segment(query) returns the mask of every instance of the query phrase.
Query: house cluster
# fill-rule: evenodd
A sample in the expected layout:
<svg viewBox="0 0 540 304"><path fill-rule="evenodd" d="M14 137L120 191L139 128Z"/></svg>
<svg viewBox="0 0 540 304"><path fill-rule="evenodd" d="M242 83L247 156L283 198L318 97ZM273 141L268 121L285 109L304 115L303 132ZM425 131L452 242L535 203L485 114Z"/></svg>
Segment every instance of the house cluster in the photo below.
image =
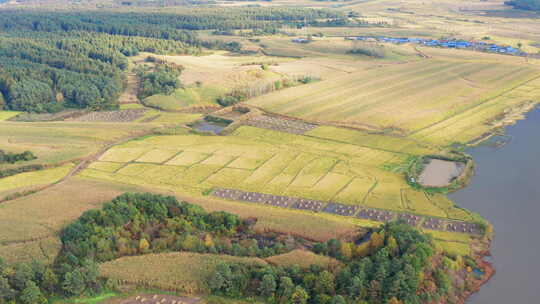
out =
<svg viewBox="0 0 540 304"><path fill-rule="evenodd" d="M436 39L410 38L397 38L378 36L359 36L357 37L346 37L345 40L375 41L398 44L411 43L434 47L464 49L470 49L480 51L495 53L507 54L521 56L528 55L519 49L511 46L503 46L483 41L470 41L454 39L446 39L442 40Z"/></svg>

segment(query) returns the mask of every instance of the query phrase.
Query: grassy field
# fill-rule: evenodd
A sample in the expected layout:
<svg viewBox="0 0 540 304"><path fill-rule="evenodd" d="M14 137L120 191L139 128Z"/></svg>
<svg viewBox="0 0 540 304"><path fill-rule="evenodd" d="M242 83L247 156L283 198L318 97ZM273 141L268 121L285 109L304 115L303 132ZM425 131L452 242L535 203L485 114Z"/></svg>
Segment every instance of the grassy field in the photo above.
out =
<svg viewBox="0 0 540 304"><path fill-rule="evenodd" d="M78 217L86 210L99 207L105 202L126 191L132 191L136 188L123 185L119 185L75 178L71 178L67 181L31 195L2 203L0 205L0 246L8 245L17 243L37 241L54 236L62 227Z"/></svg>
<svg viewBox="0 0 540 304"><path fill-rule="evenodd" d="M277 92L252 99L249 103L271 111L316 121L339 122L360 127L367 125L381 129L396 129L402 134L407 134L428 128L436 124L449 120L470 110L480 107L490 101L504 100L503 108L511 107L513 103L525 102L535 95L535 91L516 95L515 91L522 86L530 86L532 81L540 76L540 70L518 63L455 61L431 59L423 61L372 69L300 87ZM481 124L485 121L475 119L468 122L468 127ZM488 114L485 119L493 118Z"/></svg>
<svg viewBox="0 0 540 304"><path fill-rule="evenodd" d="M141 256L125 257L109 262L105 263L100 266L101 274L106 277L116 279L123 283L136 284L148 288L154 288L192 294L208 293L209 291L207 284L208 279L220 262L243 263L251 265L266 265L266 261L256 258L234 257L233 256L189 253L167 253L163 254L152 254Z"/></svg>
<svg viewBox="0 0 540 304"><path fill-rule="evenodd" d="M404 152L429 152L428 148L413 146L416 142L404 140L377 144L367 147L358 144L333 141L316 137L295 135L250 127L241 127L229 136L205 136L195 135L157 136L130 142L110 149L95 163L82 173L83 176L190 194L196 196L215 187L233 188L248 191L307 198L400 211L469 220L469 215L455 208L441 197L429 197L411 188L400 173L389 172L386 167L399 167L412 155ZM355 143L363 142L360 136ZM319 132L322 136L331 132Z"/></svg>
<svg viewBox="0 0 540 304"><path fill-rule="evenodd" d="M26 188L30 187L50 184L58 181L68 174L74 166L73 164L69 164L55 168L18 174L0 179L0 194L5 191L9 191L20 188Z"/></svg>
<svg viewBox="0 0 540 304"><path fill-rule="evenodd" d="M306 268L312 265L318 265L325 268L335 268L341 265L341 263L333 258L316 254L310 251L302 250L295 250L288 253L274 256L264 259L270 264L284 267L297 265L302 268Z"/></svg>
<svg viewBox="0 0 540 304"><path fill-rule="evenodd" d="M37 156L37 160L21 163L11 164L1 164L0 169L4 169L16 167L21 165L38 164L57 164L72 160L83 158L96 152L105 144L144 130L149 130L155 126L151 125L131 124L95 123L55 122L0 122L0 147L7 151L20 153L27 150L31 151Z"/></svg>
<svg viewBox="0 0 540 304"><path fill-rule="evenodd" d="M145 104L150 107L155 107L167 111L172 111L195 105L215 105L218 98L227 92L227 90L219 87L205 86L200 87L194 86L178 89L170 95L154 95L149 97L144 100Z"/></svg>
<svg viewBox="0 0 540 304"><path fill-rule="evenodd" d="M176 110L195 105L213 105L217 104L217 99L233 89L257 85L258 83L271 82L281 78L282 74L269 70L263 70L260 65L267 63L275 64L289 60L268 56L239 56L229 55L225 52L220 51L206 54L202 56L162 56L163 60L184 66L180 79L183 86L169 95L156 95L148 97L143 101L146 105L166 110ZM142 58L150 54L144 53L137 57Z"/></svg>
<svg viewBox="0 0 540 304"><path fill-rule="evenodd" d="M0 121L4 121L13 117L19 114L21 112L11 111L0 111Z"/></svg>
<svg viewBox="0 0 540 304"><path fill-rule="evenodd" d="M419 47L430 59L422 58L412 45L384 45L386 58L378 59L348 54L353 46L344 36L365 35L473 39L516 46L519 42L528 53L540 50L534 43L540 42L540 28L533 19L500 15L510 13L501 1L439 1L435 3L407 0L396 3L388 0L336 2L276 0L257 4L317 7L338 5L337 10L361 12L361 19L372 22L383 21L389 23L385 26L283 29L292 35L263 36L251 41L246 37L215 36L206 31L199 33L202 39L241 42L246 49L263 50L265 54L243 56L211 51L203 56L164 56L164 60L185 66L180 80L186 86L169 96L152 96L145 101L148 105L168 110L177 110L194 105L213 105L219 96L232 89L289 76L308 75L319 77L322 81L276 92L253 99L248 103L270 111L331 124L319 126L302 136L242 126L229 136L202 136L180 131L178 135L148 137L114 147L76 177L38 193L0 204L0 256L8 261L26 261L33 257L49 262L59 247L58 230L87 210L100 207L102 203L125 191L151 191L171 194L212 211L220 210L258 219L255 230L289 233L320 241L349 234L361 227L380 225L371 221L217 199L203 194L215 187L222 187L315 199L454 219L471 220L470 212L457 207L444 195L412 190L401 173L412 157L440 153L453 142L468 142L503 124L519 118L540 95L540 64L535 60L465 51ZM89 156L106 143L158 126L183 124L199 119L202 115L149 110L134 123L76 123L72 122L18 123L5 121L18 113L0 111L0 148L12 152L33 151L39 159L24 164L60 164ZM204 277L222 257L180 254L122 258L102 266L108 276L148 286L192 292L205 290ZM0 179L0 193L4 194L55 181L64 176L71 165ZM440 249L454 254L469 255L471 238L462 234L431 231ZM320 257L298 251L268 259L273 264L328 263ZM291 42L293 36L303 36L307 32L325 34L307 45ZM360 131L335 127L339 124L378 132ZM140 104L122 104L121 109L142 108ZM226 5L246 5L244 1L227 1ZM0 170L20 166L3 164ZM268 71L261 68L261 63L269 64ZM245 258L245 262L266 263Z"/></svg>
<svg viewBox="0 0 540 304"><path fill-rule="evenodd" d="M0 245L0 258L1 258L8 263L29 262L36 260L48 264L52 263L59 252L61 248L61 242L56 236L52 236L43 239L12 244L4 246Z"/></svg>

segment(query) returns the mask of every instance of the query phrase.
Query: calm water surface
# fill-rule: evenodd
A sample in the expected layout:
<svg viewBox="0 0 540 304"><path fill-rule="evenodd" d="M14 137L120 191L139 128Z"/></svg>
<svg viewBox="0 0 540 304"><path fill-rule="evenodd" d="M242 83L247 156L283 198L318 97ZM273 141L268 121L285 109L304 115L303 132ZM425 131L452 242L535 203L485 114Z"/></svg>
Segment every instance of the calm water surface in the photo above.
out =
<svg viewBox="0 0 540 304"><path fill-rule="evenodd" d="M199 131L207 132L211 132L215 134L219 134L222 130L228 126L229 124L225 123L213 122L203 120L197 123L193 126L193 128Z"/></svg>
<svg viewBox="0 0 540 304"><path fill-rule="evenodd" d="M490 282L482 288L480 292L471 298L469 304L540 304L540 108L529 113L526 119L507 129L507 133L510 137L510 142L500 148L481 146L469 150L477 164L475 176L468 187L449 196L459 205L479 213L493 224L496 234L492 245L493 262L497 272Z"/></svg>

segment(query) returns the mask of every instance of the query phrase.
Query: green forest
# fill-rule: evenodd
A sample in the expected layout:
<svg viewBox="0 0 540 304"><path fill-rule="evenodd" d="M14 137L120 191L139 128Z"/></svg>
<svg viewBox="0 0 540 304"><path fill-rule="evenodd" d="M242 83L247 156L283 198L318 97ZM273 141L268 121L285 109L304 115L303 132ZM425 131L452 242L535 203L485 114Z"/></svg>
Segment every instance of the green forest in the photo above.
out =
<svg viewBox="0 0 540 304"><path fill-rule="evenodd" d="M69 225L61 232L62 249L52 266L46 266L37 262L8 265L0 261L0 303L22 303L27 304L46 303L49 297L69 297L96 294L113 287L116 283L100 278L98 263L112 260L123 256L172 251L224 254L238 256L267 257L288 252L297 248L307 248L317 254L324 255L337 259L343 266L326 268L313 265L308 269L301 269L297 266L280 267L274 266L251 266L222 263L207 281L209 289L215 294L234 298L257 297L269 303L312 303L316 304L333 303L423 303L446 298L455 288L466 289L466 285L454 286L448 275L457 269L457 262L444 256L435 258L436 252L431 238L404 224L394 223L386 224L366 235L358 235L356 241L347 242L333 239L323 243L316 243L303 239L275 233L262 234L253 232L251 228L256 220L244 220L235 215L224 212L207 212L199 206L177 201L175 197L149 194L126 193L105 204L102 209L86 211L79 219Z"/></svg>
<svg viewBox="0 0 540 304"><path fill-rule="evenodd" d="M125 71L128 65L127 57L135 55L142 51L160 54L199 54L202 47L218 49L238 50L240 46L218 41L201 41L193 30L213 29L217 30L250 29L275 29L285 25L303 25L306 19L314 23L317 19L340 20L345 18L339 13L322 10L291 8L247 8L231 10L227 13L215 8L197 8L168 14L146 13L86 12L73 13L63 12L32 12L10 11L4 13L0 23L0 109L34 112L56 112L66 108L88 108L94 110L116 109L117 101L125 86Z"/></svg>
<svg viewBox="0 0 540 304"><path fill-rule="evenodd" d="M37 159L37 157L30 151L24 151L23 153L19 153L5 152L6 151L0 149L0 164L5 163L14 164L14 163L22 161L22 162Z"/></svg>
<svg viewBox="0 0 540 304"><path fill-rule="evenodd" d="M432 260L435 252L431 239L405 224L391 223L383 226L372 233L369 239L354 243L342 242L333 238L326 243L319 243L313 248L314 252L335 258L344 264L336 269L328 269L314 265L307 269L301 269L297 266L285 267L258 267L223 263L209 281L210 288L218 294L234 297L247 297L252 296L261 297L269 303L300 303L327 304L366 303L416 303L437 302L442 299L446 299L454 287L448 274L452 267L453 262L444 256L442 267L434 267Z"/></svg>

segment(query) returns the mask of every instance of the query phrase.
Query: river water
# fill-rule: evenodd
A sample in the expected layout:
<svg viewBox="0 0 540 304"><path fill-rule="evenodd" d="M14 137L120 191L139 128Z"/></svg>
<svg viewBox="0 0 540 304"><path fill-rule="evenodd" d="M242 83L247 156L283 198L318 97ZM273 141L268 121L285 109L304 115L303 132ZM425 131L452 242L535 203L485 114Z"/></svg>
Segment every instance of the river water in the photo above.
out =
<svg viewBox="0 0 540 304"><path fill-rule="evenodd" d="M499 148L484 146L472 148L466 152L472 155L476 163L476 174L468 187L450 195L450 198L463 207L479 213L494 225L495 237L492 245L493 263L496 269L496 274L479 292L470 299L469 304L540 304L540 108L527 114L527 119L507 128L507 134L510 140L507 144Z"/></svg>

